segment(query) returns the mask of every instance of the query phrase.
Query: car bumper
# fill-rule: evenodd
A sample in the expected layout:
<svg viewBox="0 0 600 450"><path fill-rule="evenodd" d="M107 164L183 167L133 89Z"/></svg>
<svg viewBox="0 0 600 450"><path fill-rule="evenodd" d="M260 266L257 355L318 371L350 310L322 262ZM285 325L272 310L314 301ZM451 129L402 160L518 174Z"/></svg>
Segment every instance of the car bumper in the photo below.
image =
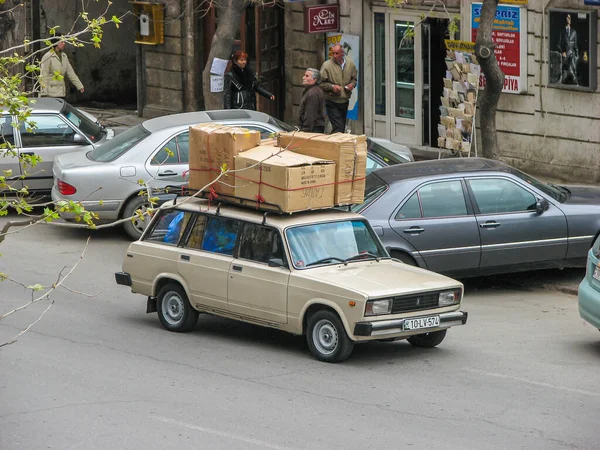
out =
<svg viewBox="0 0 600 450"><path fill-rule="evenodd" d="M121 200L103 200L102 202L96 201L79 201L75 199L64 197L58 192L58 187L54 185L51 192L51 197L53 202L65 202L74 201L80 203L86 211L88 211L96 213L101 221L108 221L117 220L119 217L119 213L122 202ZM69 212L61 212L60 215L64 220L73 220L76 218L76 214Z"/></svg>
<svg viewBox="0 0 600 450"><path fill-rule="evenodd" d="M116 273L115 274L115 279L117 284L127 286L132 286L132 282L130 274L125 272L118 272Z"/></svg>
<svg viewBox="0 0 600 450"><path fill-rule="evenodd" d="M438 327L404 331L404 321L407 319L413 319L418 317L411 317L400 319L374 321L370 322L359 322L355 324L354 331L354 335L358 337L370 337L385 338L393 335L396 337L408 336L421 333L425 333L449 328L455 326L467 324L468 312L459 311L440 313L440 323Z"/></svg>
<svg viewBox="0 0 600 450"><path fill-rule="evenodd" d="M588 277L586 277L579 285L578 295L579 313L581 318L600 330L600 291L598 290L590 284Z"/></svg>

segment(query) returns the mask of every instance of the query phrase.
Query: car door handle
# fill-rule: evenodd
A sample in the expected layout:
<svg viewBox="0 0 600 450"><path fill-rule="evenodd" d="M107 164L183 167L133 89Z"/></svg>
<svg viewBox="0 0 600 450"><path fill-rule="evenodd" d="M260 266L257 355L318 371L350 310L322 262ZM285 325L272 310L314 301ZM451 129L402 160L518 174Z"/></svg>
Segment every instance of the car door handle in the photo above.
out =
<svg viewBox="0 0 600 450"><path fill-rule="evenodd" d="M188 255L180 255L180 257L181 259L186 261L190 261L190 256Z"/></svg>
<svg viewBox="0 0 600 450"><path fill-rule="evenodd" d="M21 155L31 156L35 156L35 153L33 152L21 152Z"/></svg>
<svg viewBox="0 0 600 450"><path fill-rule="evenodd" d="M412 227L410 228L402 230L405 232L403 233L421 233L425 231L425 229L420 227Z"/></svg>
<svg viewBox="0 0 600 450"><path fill-rule="evenodd" d="M482 228L495 228L500 226L501 224L497 222L493 221L488 221L488 222L480 224L479 226Z"/></svg>
<svg viewBox="0 0 600 450"><path fill-rule="evenodd" d="M164 172L159 172L158 175L159 177L172 176L176 176L177 174L176 172L170 171L166 171Z"/></svg>
<svg viewBox="0 0 600 450"><path fill-rule="evenodd" d="M242 266L238 265L233 265L232 268L232 270L238 272L242 272L243 268Z"/></svg>

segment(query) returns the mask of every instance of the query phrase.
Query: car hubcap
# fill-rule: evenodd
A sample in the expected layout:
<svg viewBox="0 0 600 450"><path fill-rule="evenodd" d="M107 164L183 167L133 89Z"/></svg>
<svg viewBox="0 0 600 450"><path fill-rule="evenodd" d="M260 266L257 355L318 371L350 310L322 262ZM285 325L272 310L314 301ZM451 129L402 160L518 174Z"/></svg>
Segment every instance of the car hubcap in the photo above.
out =
<svg viewBox="0 0 600 450"><path fill-rule="evenodd" d="M162 314L166 321L171 325L177 325L182 319L184 312L184 305L183 300L177 293L173 292L168 292L165 296L162 302Z"/></svg>
<svg viewBox="0 0 600 450"><path fill-rule="evenodd" d="M322 354L326 355L330 355L336 350L338 343L338 334L334 325L328 320L323 319L317 323L313 330L313 342L318 351Z"/></svg>

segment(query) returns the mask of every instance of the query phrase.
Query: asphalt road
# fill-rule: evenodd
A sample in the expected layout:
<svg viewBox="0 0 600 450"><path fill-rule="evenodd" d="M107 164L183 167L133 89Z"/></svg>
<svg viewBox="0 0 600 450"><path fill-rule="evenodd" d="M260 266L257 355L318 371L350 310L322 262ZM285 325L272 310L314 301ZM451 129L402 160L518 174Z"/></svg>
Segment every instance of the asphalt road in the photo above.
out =
<svg viewBox="0 0 600 450"><path fill-rule="evenodd" d="M598 370L600 363L600 332L587 325L578 317L576 296L559 293L506 287L483 279L469 281L463 307L470 313L468 325L452 329L443 343L434 350L415 349L405 342L359 345L347 363L333 365L313 361L303 338L209 316L201 316L194 332L176 335L162 329L155 314L145 314L145 299L114 283L113 272L118 271L128 242L123 233L115 230L94 232L84 257L65 285L52 296L54 303L41 319L14 344L0 348L0 448L5 449L362 449L366 448L459 449L600 449ZM64 266L67 272L79 259L89 232L35 226L9 238L0 245L0 270L26 284L53 284ZM43 301L0 321L0 343L8 340L37 319L50 303ZM0 286L0 312L5 312L26 302L32 297L19 285L5 280Z"/></svg>

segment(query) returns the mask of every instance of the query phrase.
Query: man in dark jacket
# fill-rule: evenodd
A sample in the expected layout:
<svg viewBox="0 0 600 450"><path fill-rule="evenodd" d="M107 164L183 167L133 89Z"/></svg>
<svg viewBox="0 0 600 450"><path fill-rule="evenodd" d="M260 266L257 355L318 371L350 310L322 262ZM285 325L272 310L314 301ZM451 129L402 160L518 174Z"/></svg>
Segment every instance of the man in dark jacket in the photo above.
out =
<svg viewBox="0 0 600 450"><path fill-rule="evenodd" d="M321 77L319 70L312 68L308 68L303 77L303 84L305 88L299 107L299 124L301 131L320 133L324 133L325 129L325 106L326 98L324 93L320 86Z"/></svg>
<svg viewBox="0 0 600 450"><path fill-rule="evenodd" d="M563 58L562 63L562 72L561 83L566 84L578 84L577 71L577 65L579 58L577 36L576 30L571 27L571 15L567 14L565 18L565 28L561 31L558 48Z"/></svg>

